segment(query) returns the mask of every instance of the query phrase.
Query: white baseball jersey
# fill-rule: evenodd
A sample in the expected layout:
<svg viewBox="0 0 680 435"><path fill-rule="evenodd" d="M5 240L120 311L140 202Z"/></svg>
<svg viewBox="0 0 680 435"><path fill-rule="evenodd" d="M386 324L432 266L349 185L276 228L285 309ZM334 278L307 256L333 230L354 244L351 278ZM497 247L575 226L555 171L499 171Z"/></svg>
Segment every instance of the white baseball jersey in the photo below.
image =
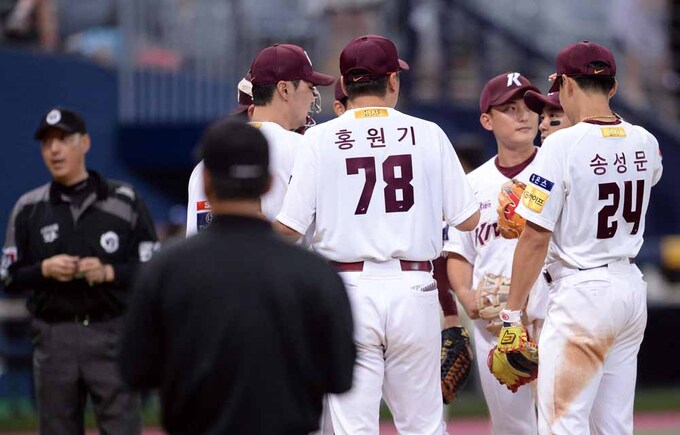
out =
<svg viewBox="0 0 680 435"><path fill-rule="evenodd" d="M510 180L500 172L496 164L496 156L468 174L468 179L479 202L480 214L480 221L473 232L462 232L449 227L448 241L444 243L444 251L458 254L465 258L473 267L473 279L472 288L474 289L486 273L511 277L513 258L514 252L518 239L506 239L502 237L498 228L498 196L502 184ZM545 318L545 299L546 291L543 279L540 276L530 294L538 296L531 298L527 310L527 315L530 320ZM533 171L534 160L515 177L520 178Z"/></svg>
<svg viewBox="0 0 680 435"><path fill-rule="evenodd" d="M263 214L269 219L273 221L281 208L291 174L296 152L302 140L302 135L286 130L277 123L269 122L253 122L249 124L260 129L269 144L270 160L269 168L272 179L271 189L261 197L261 206ZM188 191L189 198L187 210L187 222L186 235L190 236L205 228L209 225L212 218L209 205L203 187L203 162L201 161L194 169L189 180Z"/></svg>
<svg viewBox="0 0 680 435"><path fill-rule="evenodd" d="M303 235L316 217L316 229L312 241L313 249L330 260L349 262L365 260L383 262L393 258L422 261L436 258L442 250L441 216L452 226L459 225L475 213L479 207L448 137L436 124L407 115L393 109L378 107L349 110L340 117L310 129L304 137L304 143L296 160L290 185L278 220Z"/></svg>
<svg viewBox="0 0 680 435"><path fill-rule="evenodd" d="M547 138L537 156L530 175L522 180L527 184L521 203L515 211L528 220L554 233L546 261L548 265L560 260L569 267L586 269L597 267L619 260L637 256L643 241L646 211L649 203L651 187L657 183L662 173L661 156L657 140L643 128L623 121L614 124L600 124L581 122L572 127L558 131Z"/></svg>

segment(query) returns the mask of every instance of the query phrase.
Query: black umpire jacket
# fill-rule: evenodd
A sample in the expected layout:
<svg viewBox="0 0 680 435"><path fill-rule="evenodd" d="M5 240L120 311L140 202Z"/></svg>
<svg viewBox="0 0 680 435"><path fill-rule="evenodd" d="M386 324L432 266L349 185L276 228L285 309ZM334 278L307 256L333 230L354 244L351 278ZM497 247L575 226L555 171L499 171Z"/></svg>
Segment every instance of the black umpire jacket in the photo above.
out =
<svg viewBox="0 0 680 435"><path fill-rule="evenodd" d="M28 302L29 311L36 317L49 322L65 321L87 316L93 320L106 320L121 315L127 306L127 291L137 264L150 258L157 242L154 226L144 202L129 185L101 178L95 171L89 171L89 192L78 208L64 192L64 187L53 182L46 184L21 196L14 207L8 226L0 272L7 294L31 290ZM98 257L103 264L112 264L115 274L115 281L91 286L83 279L61 282L43 277L41 271L41 261L58 254L65 254L81 257Z"/></svg>
<svg viewBox="0 0 680 435"><path fill-rule="evenodd" d="M124 381L137 388L160 388L163 427L170 434L298 435L311 433L318 426L324 393L343 393L351 387L355 354L352 317L347 293L338 274L320 257L280 240L266 221L242 216L215 215L211 226L197 235L163 249L140 272L133 287L131 303L122 340L121 371Z"/></svg>

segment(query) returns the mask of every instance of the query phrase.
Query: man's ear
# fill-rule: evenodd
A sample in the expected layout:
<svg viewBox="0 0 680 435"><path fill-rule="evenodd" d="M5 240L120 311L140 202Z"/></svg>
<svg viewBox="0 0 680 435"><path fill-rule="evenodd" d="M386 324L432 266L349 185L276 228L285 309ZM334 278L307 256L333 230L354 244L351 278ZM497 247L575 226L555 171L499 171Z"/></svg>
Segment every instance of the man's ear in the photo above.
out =
<svg viewBox="0 0 680 435"><path fill-rule="evenodd" d="M400 83L399 78L399 74L395 72L390 74L388 79L388 83L389 89L392 92L397 92L399 89Z"/></svg>
<svg viewBox="0 0 680 435"><path fill-rule="evenodd" d="M562 75L562 86L564 86L568 96L570 97L574 95L576 83L574 79L565 75Z"/></svg>
<svg viewBox="0 0 680 435"><path fill-rule="evenodd" d="M283 81L279 81L276 86L276 90L281 97L284 101L288 101L289 97L289 89L288 82Z"/></svg>
<svg viewBox="0 0 680 435"><path fill-rule="evenodd" d="M333 109L336 116L341 116L346 110L345 106L339 101L337 100L336 99L333 103Z"/></svg>
<svg viewBox="0 0 680 435"><path fill-rule="evenodd" d="M91 146L91 138L89 134L86 133L82 135L81 140L81 146L82 150L85 155L89 150Z"/></svg>
<svg viewBox="0 0 680 435"><path fill-rule="evenodd" d="M615 79L614 85L612 89L609 91L608 98L610 99L614 96L615 96L618 90L618 81Z"/></svg>
<svg viewBox="0 0 680 435"><path fill-rule="evenodd" d="M489 131L493 131L493 121L491 115L488 113L482 113L480 116L480 123L485 130Z"/></svg>

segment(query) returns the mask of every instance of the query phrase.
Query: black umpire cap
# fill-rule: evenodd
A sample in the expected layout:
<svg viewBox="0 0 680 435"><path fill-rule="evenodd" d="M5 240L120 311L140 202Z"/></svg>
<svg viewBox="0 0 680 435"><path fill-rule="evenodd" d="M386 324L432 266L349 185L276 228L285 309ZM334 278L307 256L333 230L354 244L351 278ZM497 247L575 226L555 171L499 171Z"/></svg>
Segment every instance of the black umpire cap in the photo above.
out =
<svg viewBox="0 0 680 435"><path fill-rule="evenodd" d="M57 107L52 109L46 114L42 118L40 123L34 134L34 138L37 140L41 140L44 135L49 129L54 128L62 131L68 134L79 133L85 134L87 132L85 123L83 119L78 113L63 107Z"/></svg>
<svg viewBox="0 0 680 435"><path fill-rule="evenodd" d="M203 134L199 145L200 155L204 162L205 168L210 172L213 188L218 199L243 198L257 198L267 191L269 186L269 153L268 144L262 133L255 127L236 120L225 119L217 121L207 128Z"/></svg>

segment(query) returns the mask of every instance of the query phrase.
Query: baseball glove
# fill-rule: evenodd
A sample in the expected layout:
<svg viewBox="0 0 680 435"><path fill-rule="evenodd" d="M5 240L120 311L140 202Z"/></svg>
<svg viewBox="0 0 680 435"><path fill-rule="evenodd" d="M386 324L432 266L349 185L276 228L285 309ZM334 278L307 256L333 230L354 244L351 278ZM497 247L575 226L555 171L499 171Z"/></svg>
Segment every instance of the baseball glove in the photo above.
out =
<svg viewBox="0 0 680 435"><path fill-rule="evenodd" d="M510 239L515 239L519 237L523 230L525 225L525 219L515 213L515 209L519 204L526 186L525 184L514 179L502 184L498 197L499 204L497 209L498 219L498 227L503 238Z"/></svg>
<svg viewBox="0 0 680 435"><path fill-rule="evenodd" d="M510 287L510 278L499 275L490 274L486 273L480 281L477 287L479 314L480 319L497 321L500 311L505 309Z"/></svg>
<svg viewBox="0 0 680 435"><path fill-rule="evenodd" d="M524 326L520 325L503 326L499 335L498 344L489 352L487 364L491 372L498 381L514 393L523 385L533 381L538 376L538 348L530 339Z"/></svg>
<svg viewBox="0 0 680 435"><path fill-rule="evenodd" d="M467 330L463 327L452 327L442 331L441 368L441 382L443 401L446 404L451 403L464 385L467 380L471 370L473 355L470 346L470 339Z"/></svg>

